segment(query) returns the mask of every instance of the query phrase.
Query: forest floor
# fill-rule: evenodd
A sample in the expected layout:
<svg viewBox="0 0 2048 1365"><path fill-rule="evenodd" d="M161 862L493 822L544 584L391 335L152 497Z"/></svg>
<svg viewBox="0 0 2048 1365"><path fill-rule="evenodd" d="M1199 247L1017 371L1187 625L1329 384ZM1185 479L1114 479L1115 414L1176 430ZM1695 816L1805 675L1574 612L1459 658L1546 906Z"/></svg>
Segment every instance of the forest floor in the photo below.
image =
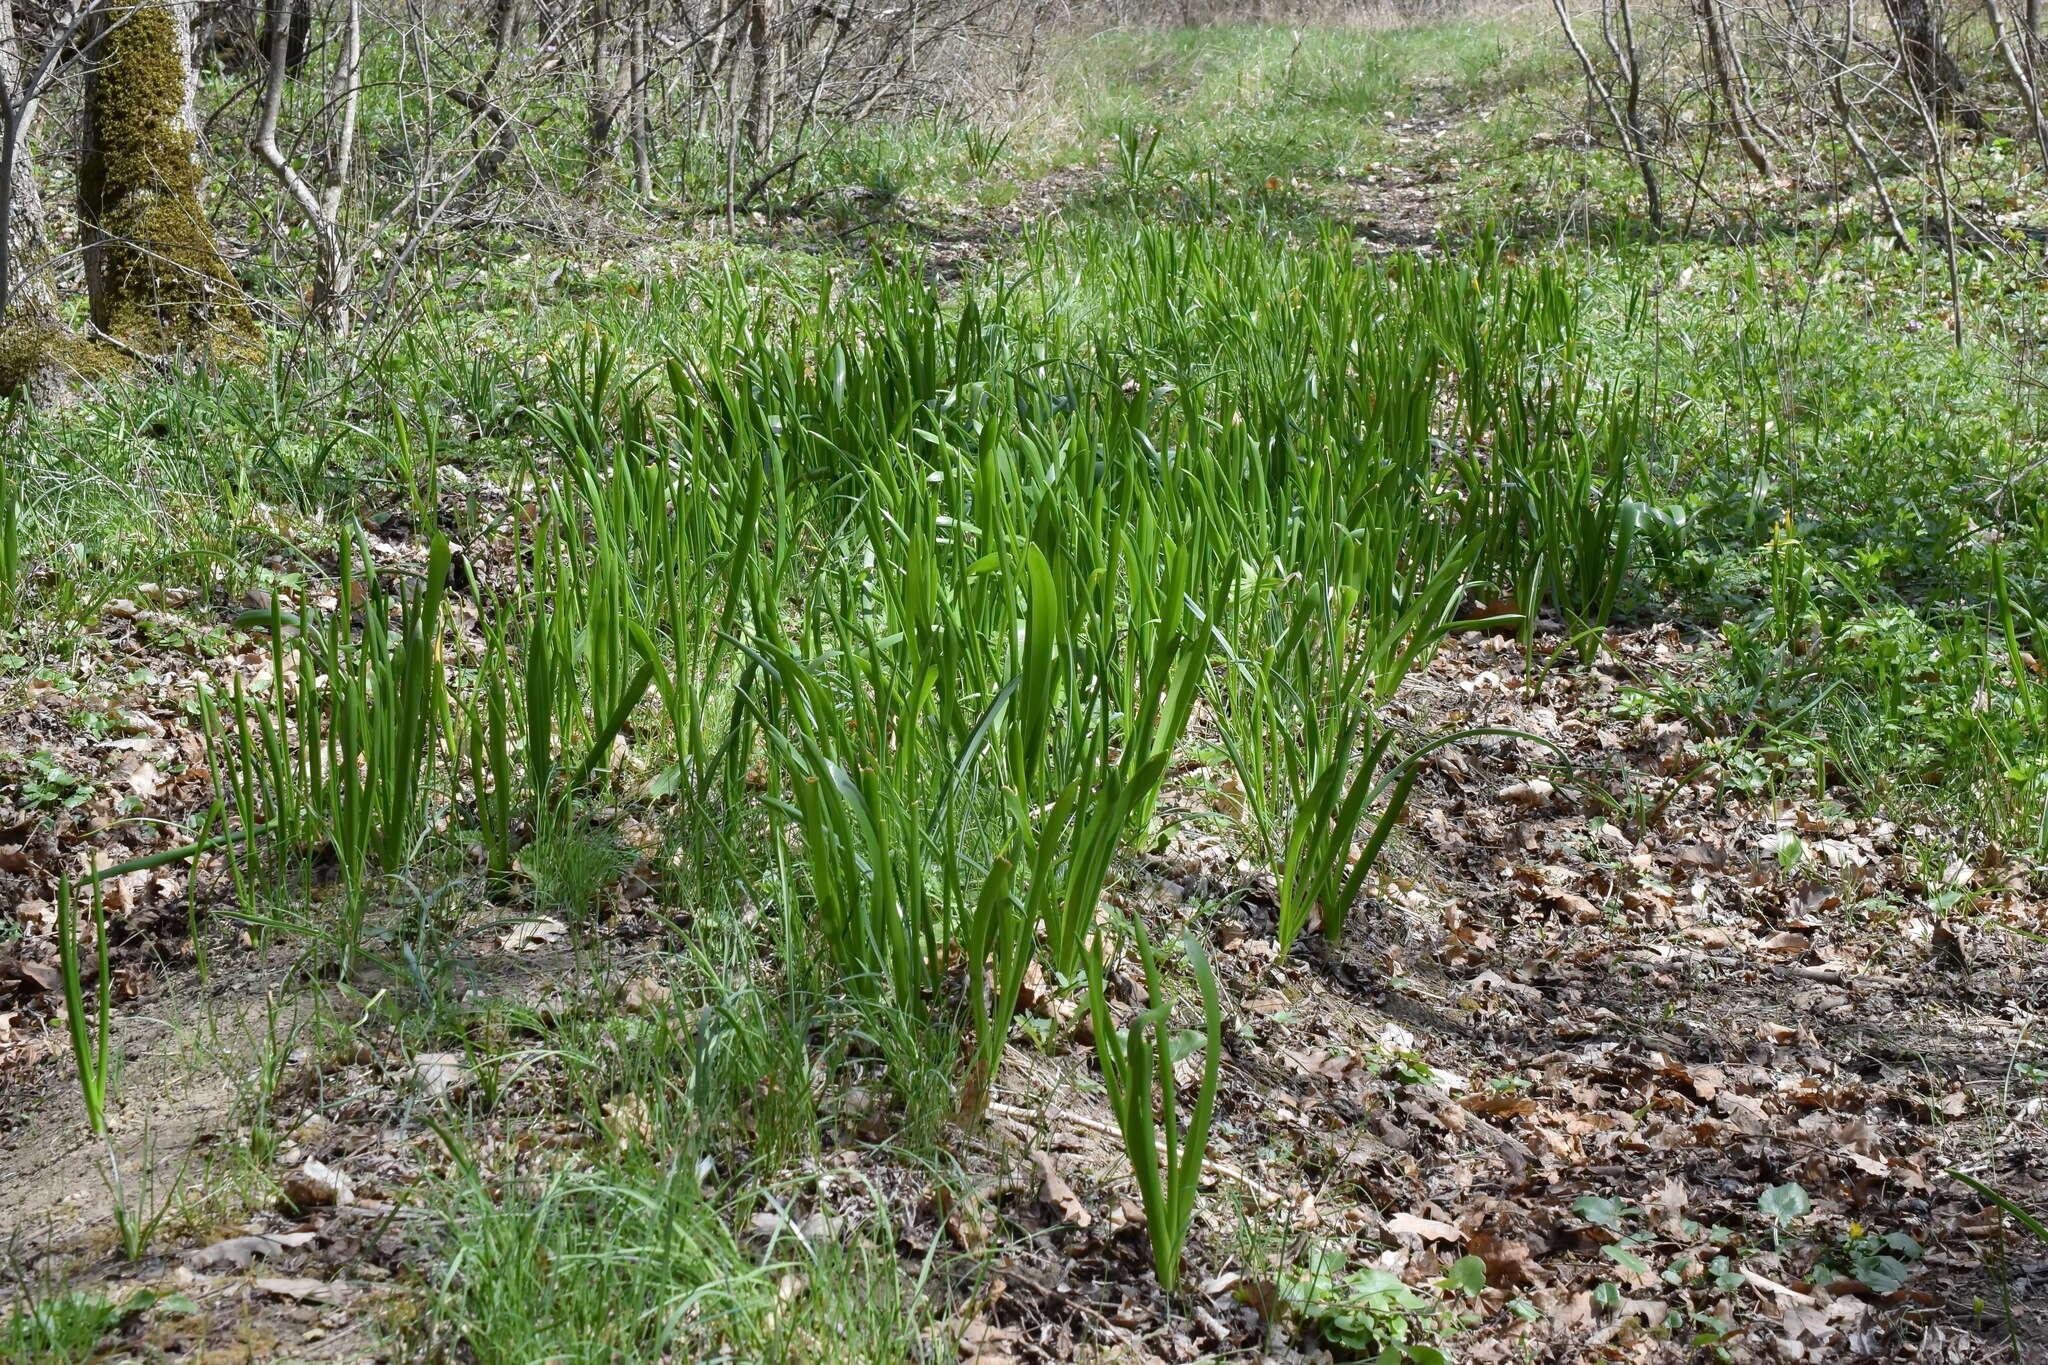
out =
<svg viewBox="0 0 2048 1365"><path fill-rule="evenodd" d="M1210 946L1226 1006L1219 1114L1181 1295L1160 1292L1117 1129L1083 1040L1085 994L1035 974L980 1125L883 1093L887 1039L817 1079L817 1135L753 1174L746 1215L719 1234L748 1295L732 1299L786 1358L1157 1362L1354 1359L1363 1340L1471 1361L2024 1361L2048 1354L2048 1252L1949 1172L1975 1172L2036 1210L2048 1191L2048 915L2030 858L1931 808L1888 802L1788 758L1800 719L1761 729L1730 694L1731 646L1694 592L1646 598L1585 657L1560 629L1454 634L1386 710L1417 735L1466 726L1515 730L1436 750L1403 818L1387 869L1335 944L1312 932L1279 953L1272 879L1233 828L1243 803L1201 709L1162 799L1160 841L1119 859L1106 899L1168 941L1191 929ZM179 845L213 798L197 682L269 669L256 590L224 600L163 578L97 589L42 579L82 625L59 658L22 635L0 695L0 987L0 1231L12 1308L0 1354L13 1359L377 1360L478 1358L437 1305L456 1275L488 1278L508 1247L470 1238L491 1220L447 1195L463 1174L512 1199L542 1171L592 1148L633 1156L654 1136L649 1093L614 1080L598 1102L576 1077L581 1053L701 1041L705 1018L678 1005L722 934L747 942L758 926L694 920L659 892L659 840L630 798L614 810L619 854L580 911L442 903L427 885L405 914L454 917L435 961L394 954L344 983L308 970L302 941L227 915L230 870L218 854L130 873L106 885L118 1060L108 1142L86 1139L55 953L52 880ZM1443 97L1377 123L1371 159L1264 193L1376 250L1432 249L1500 107ZM1141 210L1112 163L1038 166L1001 206L898 204L877 249L917 255L946 282L999 270L1010 242L1049 218ZM369 495L359 507L384 564L424 557L413 503ZM456 459L443 511L518 504L517 490ZM772 249L815 256L847 229L803 222L759 230ZM318 544L318 519L270 507L277 543ZM467 545L471 573L511 572L487 539ZM141 1256L122 1255L115 1212L142 1226ZM1513 193L1503 172L1472 193Z"/></svg>
<svg viewBox="0 0 2048 1365"><path fill-rule="evenodd" d="M1398 698L1412 722L1512 726L1560 746L1485 740L1439 751L1411 809L1399 870L1341 943L1277 955L1269 880L1199 822L1124 868L1110 895L1160 932L1190 922L1210 939L1230 1007L1211 1195L1193 1244L1201 1292L1177 1305L1157 1295L1110 1111L1086 1092L1070 997L1035 995L1042 1045L1012 1049L985 1130L964 1140L944 1177L892 1156L891 1117L852 1107L833 1118L820 1160L783 1172L792 1229L892 1213L899 1254L947 1261L967 1360L1293 1358L1270 1258L1288 1243L1331 1234L1385 1243L1369 1267L1424 1284L1475 1254L1490 1272L1469 1330L1455 1300L1419 1316L1465 1360L1659 1359L1721 1350L1733 1358L1981 1361L2043 1341L2048 1265L1943 1172L2043 1147L2048 1128L2019 1071L2048 983L2042 950L1994 924L2040 922L2017 866L1952 869L1984 890L1985 926L1944 924L1898 827L1821 801L1731 799L1684 721L1658 720L1639 698L1706 665L1711 643L1660 624L1614 632L1590 669L1488 636L1454 642ZM17 958L8 1065L13 1119L0 1149L1 1233L16 1256L121 1303L163 1297L127 1317L123 1341L185 1358L374 1359L409 1279L429 1273L433 1243L409 1206L448 1157L422 1116L472 1087L471 1060L292 994L289 954L220 946L203 980L190 964L178 873L117 891L123 1067L115 1136L132 1201L163 1220L143 1261L114 1256L102 1152L83 1143L50 969ZM685 946L672 919L632 897L630 877L595 925L523 920L479 933L456 972L466 1010L631 1012L660 997L660 958ZM529 1093L486 1129L510 1173L523 1146L582 1137L580 1118L551 1105L541 1061L511 1084ZM309 1160L341 1170L352 1190L338 1206L268 1208ZM1165 802L1182 818L1231 806L1226 776L1190 766ZM142 767L103 749L65 762L110 788ZM265 1167L249 1164L250 1106L274 1129Z"/></svg>

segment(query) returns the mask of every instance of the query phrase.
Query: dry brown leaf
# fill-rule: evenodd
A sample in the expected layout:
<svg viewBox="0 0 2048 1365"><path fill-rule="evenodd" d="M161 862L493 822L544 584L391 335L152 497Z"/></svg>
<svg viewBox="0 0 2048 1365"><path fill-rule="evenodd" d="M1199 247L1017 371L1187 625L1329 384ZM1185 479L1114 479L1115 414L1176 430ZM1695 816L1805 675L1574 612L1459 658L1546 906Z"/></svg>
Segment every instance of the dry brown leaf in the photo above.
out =
<svg viewBox="0 0 2048 1365"><path fill-rule="evenodd" d="M1779 932L1761 941L1760 946L1765 952L1775 956L1788 957L1795 957L1805 953L1811 946L1811 941L1806 935L1789 932Z"/></svg>
<svg viewBox="0 0 2048 1365"><path fill-rule="evenodd" d="M941 1184L932 1191L932 1200L947 1233L961 1250L970 1253L978 1252L987 1247L992 1229L993 1214L978 1191L958 1193Z"/></svg>
<svg viewBox="0 0 2048 1365"><path fill-rule="evenodd" d="M61 989L63 977L57 969L43 964L25 961L15 964L21 980L39 992L54 993Z"/></svg>
<svg viewBox="0 0 2048 1365"><path fill-rule="evenodd" d="M246 1267L255 1259L275 1255L281 1251L298 1248L314 1240L318 1234L308 1231L267 1235L248 1235L228 1239L186 1252L181 1257L190 1268L200 1271Z"/></svg>
<svg viewBox="0 0 2048 1365"><path fill-rule="evenodd" d="M333 1304L345 1302L350 1295L347 1286L304 1277L283 1278L258 1278L252 1283L258 1291L278 1297L304 1302L319 1302Z"/></svg>
<svg viewBox="0 0 2048 1365"><path fill-rule="evenodd" d="M1067 1222L1083 1230L1093 1224L1093 1215L1079 1200L1072 1188L1055 1167L1049 1155L1041 1150L1032 1150L1031 1157L1040 1174L1044 1199Z"/></svg>
<svg viewBox="0 0 2048 1365"><path fill-rule="evenodd" d="M1486 1266L1488 1283L1497 1288L1541 1285L1546 1277L1533 1260L1528 1243L1522 1240L1502 1238L1483 1230L1471 1238L1468 1247L1469 1252L1480 1257Z"/></svg>
<svg viewBox="0 0 2048 1365"><path fill-rule="evenodd" d="M1426 1241L1464 1242L1466 1236L1465 1232L1453 1224L1434 1219L1419 1217L1405 1212L1396 1214L1385 1222L1385 1231L1396 1236L1411 1235Z"/></svg>
<svg viewBox="0 0 2048 1365"><path fill-rule="evenodd" d="M1488 1095L1469 1095L1459 1102L1466 1109L1493 1117L1516 1117L1537 1112L1539 1106L1526 1095L1517 1093Z"/></svg>
<svg viewBox="0 0 2048 1365"><path fill-rule="evenodd" d="M127 781L129 787L136 795L144 799L153 799L159 792L162 782L157 770L151 762L143 761L129 775Z"/></svg>
<svg viewBox="0 0 2048 1365"><path fill-rule="evenodd" d="M670 998L669 988L656 977L649 975L636 978L625 985L620 994L621 1004L628 1013L639 1014L651 1013Z"/></svg>
<svg viewBox="0 0 2048 1365"><path fill-rule="evenodd" d="M550 917L514 921L499 938L500 946L509 951L531 951L560 940L567 934L566 926L560 921Z"/></svg>
<svg viewBox="0 0 2048 1365"><path fill-rule="evenodd" d="M604 1125L621 1153L627 1153L637 1147L651 1146L655 1138L654 1124L646 1102L639 1094L630 1092L602 1105Z"/></svg>
<svg viewBox="0 0 2048 1365"><path fill-rule="evenodd" d="M316 1160L309 1159L298 1169L287 1175L281 1185L281 1203L290 1212L303 1212L315 1208L344 1206L353 1200L353 1184L345 1174Z"/></svg>
<svg viewBox="0 0 2048 1365"><path fill-rule="evenodd" d="M437 1098L458 1092L467 1086L472 1078L472 1071L462 1053L421 1053L414 1058L413 1071L415 1082L428 1097Z"/></svg>
<svg viewBox="0 0 2048 1365"><path fill-rule="evenodd" d="M978 1317L965 1324L960 1333L958 1347L962 1361L979 1365L1012 1365L1016 1358L1010 1351L1021 1346L1022 1336L1016 1329L991 1325L985 1319Z"/></svg>

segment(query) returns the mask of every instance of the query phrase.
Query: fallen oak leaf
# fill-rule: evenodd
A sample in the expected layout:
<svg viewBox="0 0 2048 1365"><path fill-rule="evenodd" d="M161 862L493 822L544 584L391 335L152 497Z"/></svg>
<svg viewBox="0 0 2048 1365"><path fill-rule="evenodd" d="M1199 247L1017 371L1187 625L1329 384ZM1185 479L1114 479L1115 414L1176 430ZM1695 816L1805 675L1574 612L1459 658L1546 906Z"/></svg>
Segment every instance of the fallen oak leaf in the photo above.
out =
<svg viewBox="0 0 2048 1365"><path fill-rule="evenodd" d="M248 1235L228 1239L186 1252L181 1258L189 1268L200 1271L233 1268L246 1268L253 1260L305 1245L317 1236L315 1232L305 1231L270 1235Z"/></svg>
<svg viewBox="0 0 2048 1365"><path fill-rule="evenodd" d="M1499 1287L1542 1285L1547 1277L1534 1261L1527 1241L1506 1239L1482 1230L1470 1239L1468 1251L1480 1258L1486 1266L1488 1282Z"/></svg>
<svg viewBox="0 0 2048 1365"><path fill-rule="evenodd" d="M1048 1154L1035 1148L1030 1155L1040 1174L1044 1201L1057 1211L1064 1220L1078 1228L1085 1229L1091 1226L1094 1220L1089 1210L1081 1203L1070 1185L1057 1170Z"/></svg>
<svg viewBox="0 0 2048 1365"><path fill-rule="evenodd" d="M1750 1284L1759 1289L1800 1304L1812 1305L1818 1302L1814 1297L1770 1279L1746 1267L1737 1267L1738 1271Z"/></svg>
<svg viewBox="0 0 2048 1365"><path fill-rule="evenodd" d="M654 1014L670 999L671 991L658 977L647 975L628 982L619 993L620 1003L629 1014Z"/></svg>
<svg viewBox="0 0 2048 1365"><path fill-rule="evenodd" d="M455 1093L468 1085L473 1075L462 1053L421 1053L414 1058L414 1079L424 1094L433 1099Z"/></svg>
<svg viewBox="0 0 2048 1365"><path fill-rule="evenodd" d="M1808 951L1811 946L1811 940L1807 935L1784 931L1762 940L1759 946L1766 953L1787 957L1796 957Z"/></svg>
<svg viewBox="0 0 2048 1365"><path fill-rule="evenodd" d="M567 926L559 920L549 917L513 921L499 937L499 945L507 951L530 951L559 940L567 934Z"/></svg>
<svg viewBox="0 0 2048 1365"><path fill-rule="evenodd" d="M1525 1095L1517 1093L1501 1094L1474 1094L1463 1097L1458 1103L1466 1110L1495 1117L1516 1117L1537 1112L1539 1107L1536 1102Z"/></svg>
<svg viewBox="0 0 2048 1365"><path fill-rule="evenodd" d="M1122 1134L1113 1126L1080 1114L1057 1114L1049 1110L1033 1110L992 1100L985 1108L989 1114L1012 1119L1040 1121L1055 1117L1063 1124L1121 1140ZM1203 1171L1235 1182L1266 1204L1278 1204L1282 1197L1237 1167L1218 1160L1212 1156L1203 1162Z"/></svg>
<svg viewBox="0 0 2048 1365"><path fill-rule="evenodd" d="M962 1252L975 1253L987 1247L991 1233L992 1214L977 1190L957 1194L943 1184L933 1189L932 1202L947 1233Z"/></svg>
<svg viewBox="0 0 2048 1365"><path fill-rule="evenodd" d="M1664 1322L1669 1314L1669 1308L1663 1300L1624 1298L1615 1312L1616 1324L1631 1318L1639 1320L1644 1326L1653 1328Z"/></svg>
<svg viewBox="0 0 2048 1365"><path fill-rule="evenodd" d="M958 1351L963 1362L971 1362L975 1365L1015 1365L1016 1358L1008 1353L1008 1348L1021 1345L1021 1334L1014 1328L992 1326L983 1318L977 1317L965 1325L958 1338Z"/></svg>
<svg viewBox="0 0 2048 1365"><path fill-rule="evenodd" d="M1419 1217L1405 1212L1396 1214L1385 1222L1385 1230L1392 1235L1412 1235L1426 1241L1442 1241L1461 1243L1467 1238L1465 1232L1453 1224L1434 1219Z"/></svg>
<svg viewBox="0 0 2048 1365"><path fill-rule="evenodd" d="M57 969L38 963L23 961L14 965L20 979L41 993L56 993L61 989L62 977Z"/></svg>
<svg viewBox="0 0 2048 1365"><path fill-rule="evenodd" d="M130 788L139 798L152 799L157 795L162 785L162 780L155 766L151 762L145 761L138 765L128 777L127 781Z"/></svg>
<svg viewBox="0 0 2048 1365"><path fill-rule="evenodd" d="M350 1295L347 1286L305 1277L276 1277L254 1279L252 1287L264 1293L301 1302L344 1303Z"/></svg>
<svg viewBox="0 0 2048 1365"><path fill-rule="evenodd" d="M316 1160L309 1159L300 1168L286 1176L281 1185L281 1204L287 1212L300 1213L317 1208L347 1205L353 1198L353 1184L345 1174Z"/></svg>

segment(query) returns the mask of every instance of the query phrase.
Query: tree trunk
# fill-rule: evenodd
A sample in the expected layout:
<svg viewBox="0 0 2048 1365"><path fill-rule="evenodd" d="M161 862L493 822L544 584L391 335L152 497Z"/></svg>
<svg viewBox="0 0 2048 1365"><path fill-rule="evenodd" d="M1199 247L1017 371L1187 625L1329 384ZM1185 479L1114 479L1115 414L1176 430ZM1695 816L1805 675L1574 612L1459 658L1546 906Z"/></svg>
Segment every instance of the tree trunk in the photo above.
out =
<svg viewBox="0 0 2048 1365"><path fill-rule="evenodd" d="M287 74L297 76L307 58L313 17L311 0L291 0L285 20L286 31L284 64ZM280 19L275 6L266 6L266 27L261 42L266 57L274 51L276 40L274 31Z"/></svg>
<svg viewBox="0 0 2048 1365"><path fill-rule="evenodd" d="M490 34L493 47L492 68L499 64L517 29L519 15L518 0L492 0Z"/></svg>
<svg viewBox="0 0 2048 1365"><path fill-rule="evenodd" d="M47 222L30 155L27 128L35 102L22 88L21 58L10 0L0 0L0 397L22 396L39 404L60 397L67 385L66 356L77 344L59 319L56 291L44 267L49 260Z"/></svg>
<svg viewBox="0 0 2048 1365"><path fill-rule="evenodd" d="M589 42L586 99L585 180L594 182L601 176L613 158L617 109L617 77L612 35L613 13L609 0L590 0L585 13Z"/></svg>
<svg viewBox="0 0 2048 1365"><path fill-rule="evenodd" d="M1962 72L1945 48L1934 0L1886 0L1887 11L1895 30L1910 85L1925 106L1937 121L1959 120L1967 127L1981 127L1981 117L1976 110L1960 105L1963 86Z"/></svg>
<svg viewBox="0 0 2048 1365"><path fill-rule="evenodd" d="M28 317L55 318L56 300L53 286L41 269L48 257L47 222L31 162L27 125L33 104L21 87L21 62L11 0L0 0L0 213L7 216L0 236L0 251L5 251L4 270L0 270L0 323Z"/></svg>
<svg viewBox="0 0 2048 1365"><path fill-rule="evenodd" d="M494 0L490 33L491 58L469 91L457 86L449 87L449 98L476 117L489 129L488 145L481 147L462 183L460 193L467 195L489 184L517 147L517 131L509 115L491 99L491 86L506 57L519 23L519 0Z"/></svg>
<svg viewBox="0 0 2048 1365"><path fill-rule="evenodd" d="M2034 76L2030 71L2029 54L2019 51L2007 31L2000 0L1985 0L1988 18L1997 50L2023 106L2042 157L2043 168L2048 170L2048 120L2044 120L2041 94ZM2028 43L2029 39L2023 34L2019 42Z"/></svg>
<svg viewBox="0 0 2048 1365"><path fill-rule="evenodd" d="M1626 106L1620 105L1575 31L1565 0L1551 0L1566 41L1580 63L1589 92L1605 110L1627 156L1639 174L1646 194L1646 213L1653 230L1661 234L1664 224L1661 193L1655 167L1646 147L1639 114L1640 68L1635 55L1631 20L1624 0L1622 4L1626 52L1616 51L1624 66L1623 76L1627 84Z"/></svg>
<svg viewBox="0 0 2048 1365"><path fill-rule="evenodd" d="M1732 44L1716 0L1698 0L1698 8L1704 27L1710 64L1728 110L1730 128L1743 154L1763 177L1768 178L1774 173L1768 156L1755 134L1746 98L1738 83L1736 60Z"/></svg>
<svg viewBox="0 0 2048 1365"><path fill-rule="evenodd" d="M650 25L647 0L632 0L633 8L631 17L628 110L636 189L643 202L653 198L651 155L653 133L650 113L649 84L651 78Z"/></svg>
<svg viewBox="0 0 2048 1365"><path fill-rule="evenodd" d="M254 326L246 300L221 256L204 211L198 157L189 20L191 0L102 0L93 12L86 34L87 65L79 178L81 235L92 320L100 330L133 349L156 353L254 339Z"/></svg>
<svg viewBox="0 0 2048 1365"><path fill-rule="evenodd" d="M268 49L263 26L267 6L247 0L195 0L193 23L193 49L195 64L212 65L235 74L246 72Z"/></svg>
<svg viewBox="0 0 2048 1365"><path fill-rule="evenodd" d="M345 335L349 323L347 299L355 265L341 227L341 210L351 174L360 101L362 29L360 0L343 0L341 34L326 106L336 114L334 135L321 157L321 182L317 187L289 161L276 141L289 65L288 0L271 0L269 63L252 150L273 173L301 211L316 250L315 277L310 296L311 316L318 326Z"/></svg>
<svg viewBox="0 0 2048 1365"><path fill-rule="evenodd" d="M748 151L755 159L765 154L772 137L772 81L770 67L769 18L768 0L750 0L747 12L747 35L751 59L749 96L741 133Z"/></svg>

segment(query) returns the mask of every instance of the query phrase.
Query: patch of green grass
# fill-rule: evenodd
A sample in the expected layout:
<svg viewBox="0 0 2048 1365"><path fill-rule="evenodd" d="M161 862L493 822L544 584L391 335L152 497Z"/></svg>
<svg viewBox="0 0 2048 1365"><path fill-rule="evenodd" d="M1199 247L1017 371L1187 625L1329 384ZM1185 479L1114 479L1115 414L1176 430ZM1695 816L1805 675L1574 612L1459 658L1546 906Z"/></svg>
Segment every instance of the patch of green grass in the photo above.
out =
<svg viewBox="0 0 2048 1365"><path fill-rule="evenodd" d="M936 1332L944 1298L925 1296L935 1262L901 1266L886 1209L854 1223L827 1215L784 1215L793 1191L764 1186L742 1202L726 1205L707 1196L695 1163L643 1162L632 1168L540 1178L507 1199L465 1176L442 1208L450 1241L428 1320L435 1340L485 1365L508 1365L540 1359L593 1363L622 1359L705 1358L721 1354L747 1360L855 1362L916 1358Z"/></svg>
<svg viewBox="0 0 2048 1365"><path fill-rule="evenodd" d="M85 1361L93 1355L100 1340L119 1323L124 1315L123 1306L88 1293L71 1293L34 1297L15 1306L0 1327L0 1352L11 1365L45 1365L50 1362Z"/></svg>
<svg viewBox="0 0 2048 1365"><path fill-rule="evenodd" d="M1691 547L1708 558L1765 545L1788 514L1801 538L1874 582L1924 604L1949 601L1984 587L1985 550L1995 538L2013 541L2016 568L2027 579L2042 573L2039 448L2048 431L2038 391L2015 381L2013 339L1988 319L1957 347L1950 325L1946 273L1938 259L1891 251L1882 242L1781 239L1752 249L1690 245L1590 254L1576 264L1608 321L1608 354L1653 396L1660 473L1688 509ZM1969 288L1990 313L2002 297L2018 303L2019 278L1988 260L1966 261Z"/></svg>
<svg viewBox="0 0 2048 1365"><path fill-rule="evenodd" d="M1057 92L1076 120L1084 147L1133 124L1162 127L1161 170L1180 177L1212 172L1246 185L1273 176L1341 174L1361 166L1386 145L1388 121L1440 113L1525 88L1555 66L1554 54L1527 42L1528 30L1511 20L1481 19L1380 29L1224 25L1190 29L1119 29L1083 39L1059 70Z"/></svg>
<svg viewBox="0 0 2048 1365"><path fill-rule="evenodd" d="M2024 339L2000 328L1990 307L1957 346L1941 260L1892 250L1883 240L1786 237L1743 248L1701 243L1588 250L1575 260L1611 370L1646 395L1649 464L1666 516L1650 529L1655 590L1684 613L1723 630L1728 669L1680 707L1732 744L1723 775L1747 795L1820 795L1839 786L1865 811L1935 817L1959 850L1987 841L2040 848L2048 806L2047 755L2034 724L2044 705L2039 607L2048 594L2048 538L2041 532L2043 412L2038 392L2014 379ZM2023 280L1995 260L1965 262L1973 297L2023 303Z"/></svg>
<svg viewBox="0 0 2048 1365"><path fill-rule="evenodd" d="M89 1292L60 1293L45 1285L18 1284L19 1296L0 1320L0 1360L10 1365L69 1365L99 1359L104 1338L146 1312L188 1313L196 1311L194 1304L182 1295L137 1291L119 1303Z"/></svg>
<svg viewBox="0 0 2048 1365"><path fill-rule="evenodd" d="M1394 120L1454 119L1555 79L1558 52L1533 38L1530 24L1517 18L1484 17L1413 26L1367 28L1222 25L1190 30L1118 29L1077 41L1055 70L1055 100L1074 130L1055 159L1107 168L1106 178L1080 205L1092 211L1204 218L1247 213L1280 221L1311 221L1325 213L1325 193L1333 181L1367 175L1372 165L1395 154ZM1130 175L1130 148L1148 143L1142 178Z"/></svg>
<svg viewBox="0 0 2048 1365"><path fill-rule="evenodd" d="M915 1357L936 1341L955 1294L978 1273L936 1243L923 1256L900 1260L889 1193L822 1157L849 1145L864 1149L863 1173L931 1151L954 1099L951 1044L888 1006L835 993L801 960L780 963L769 939L737 917L701 918L687 948L628 980L600 968L545 1011L498 1011L502 1029L476 1016L464 1034L473 1081L449 1099L456 1111L438 1118L451 1158L427 1197L447 1236L417 1324L423 1350L489 1361L705 1358L724 1352L743 1359L858 1361ZM509 1171L489 1132L528 1116L574 1129L553 1155L537 1151ZM383 1015L421 1045L446 1046L443 1038L418 1032L418 1007L402 1004Z"/></svg>

